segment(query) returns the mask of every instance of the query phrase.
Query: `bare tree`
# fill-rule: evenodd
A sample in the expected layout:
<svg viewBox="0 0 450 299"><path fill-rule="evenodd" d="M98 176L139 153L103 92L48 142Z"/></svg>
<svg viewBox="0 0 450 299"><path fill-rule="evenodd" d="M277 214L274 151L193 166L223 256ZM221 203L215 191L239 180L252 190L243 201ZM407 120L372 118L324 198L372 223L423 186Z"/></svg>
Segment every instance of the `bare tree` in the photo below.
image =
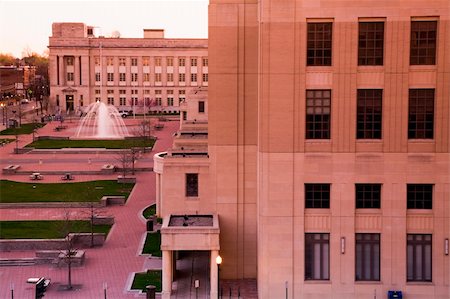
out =
<svg viewBox="0 0 450 299"><path fill-rule="evenodd" d="M92 201L94 196L94 195L91 188L87 188L85 192L86 193L86 197L90 199L89 203L86 210L86 214L88 215L90 223L90 237L91 235L90 242L90 247L94 247L95 246L94 239L94 223L97 216L102 210L101 208L96 205L96 202Z"/></svg>
<svg viewBox="0 0 450 299"><path fill-rule="evenodd" d="M123 150L125 151L121 151L116 157L116 160L119 164L121 166L122 174L123 178L125 178L131 166L134 165L135 155L135 153L131 150L127 150L129 151Z"/></svg>
<svg viewBox="0 0 450 299"><path fill-rule="evenodd" d="M70 211L66 210L64 216L62 224L60 230L65 236L64 249L62 252L64 256L64 261L68 267L68 276L67 289L70 290L73 288L72 281L72 266L73 260L77 252L76 244L75 243L76 239L73 235L74 231L74 223L71 219Z"/></svg>

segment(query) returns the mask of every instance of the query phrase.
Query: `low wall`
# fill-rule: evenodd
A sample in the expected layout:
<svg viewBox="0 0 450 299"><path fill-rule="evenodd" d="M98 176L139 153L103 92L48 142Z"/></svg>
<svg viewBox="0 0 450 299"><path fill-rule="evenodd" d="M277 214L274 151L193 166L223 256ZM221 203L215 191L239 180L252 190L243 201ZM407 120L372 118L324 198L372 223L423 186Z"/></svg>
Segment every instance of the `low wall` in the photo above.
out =
<svg viewBox="0 0 450 299"><path fill-rule="evenodd" d="M0 209L30 208L92 208L90 207L98 208L105 207L108 205L124 205L126 201L125 196L103 196L99 202L51 202L19 203L0 203Z"/></svg>
<svg viewBox="0 0 450 299"><path fill-rule="evenodd" d="M64 250L67 246L66 239L15 239L11 240L0 240L0 252L9 251L15 251L38 250ZM74 238L75 245L73 246L76 248L89 248L91 245L91 233L82 233L80 234L69 234L69 238ZM104 243L106 238L105 234L101 233L94 233L94 246L102 246Z"/></svg>

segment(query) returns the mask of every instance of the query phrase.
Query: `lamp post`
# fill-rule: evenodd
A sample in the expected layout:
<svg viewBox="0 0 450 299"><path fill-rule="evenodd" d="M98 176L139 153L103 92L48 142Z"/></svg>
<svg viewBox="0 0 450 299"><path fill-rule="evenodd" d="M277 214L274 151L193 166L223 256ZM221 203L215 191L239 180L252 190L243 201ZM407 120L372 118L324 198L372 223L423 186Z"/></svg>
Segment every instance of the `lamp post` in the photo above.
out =
<svg viewBox="0 0 450 299"><path fill-rule="evenodd" d="M2 124L5 125L5 105L6 104L2 103L0 105L2 109Z"/></svg>
<svg viewBox="0 0 450 299"><path fill-rule="evenodd" d="M104 299L107 299L107 282L103 282L103 287L104 295Z"/></svg>
<svg viewBox="0 0 450 299"><path fill-rule="evenodd" d="M218 268L217 271L217 292L218 296L216 297L220 298L220 266L222 262L222 258L219 254L216 258L216 263Z"/></svg>

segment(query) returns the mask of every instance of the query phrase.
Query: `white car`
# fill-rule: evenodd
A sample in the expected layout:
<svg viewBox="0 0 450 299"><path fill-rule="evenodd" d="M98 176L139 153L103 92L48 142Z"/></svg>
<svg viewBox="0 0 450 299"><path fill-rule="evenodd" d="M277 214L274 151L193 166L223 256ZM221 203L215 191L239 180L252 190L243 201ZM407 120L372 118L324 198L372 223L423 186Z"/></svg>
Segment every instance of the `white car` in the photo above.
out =
<svg viewBox="0 0 450 299"><path fill-rule="evenodd" d="M128 116L132 115L132 111L124 110L120 110L119 113L121 116L121 117L126 118Z"/></svg>

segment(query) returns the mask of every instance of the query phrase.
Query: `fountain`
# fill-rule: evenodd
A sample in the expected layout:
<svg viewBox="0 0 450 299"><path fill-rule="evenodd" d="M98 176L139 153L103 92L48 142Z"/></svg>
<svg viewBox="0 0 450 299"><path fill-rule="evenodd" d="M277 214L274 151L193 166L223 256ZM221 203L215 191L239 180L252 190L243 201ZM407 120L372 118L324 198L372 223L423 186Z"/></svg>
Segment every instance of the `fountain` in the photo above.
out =
<svg viewBox="0 0 450 299"><path fill-rule="evenodd" d="M80 125L79 125L73 138L78 139L78 138L89 139L122 139L127 136L130 136L121 116L118 111L114 106L97 101L97 102L91 104L87 107L86 114L81 120Z"/></svg>

